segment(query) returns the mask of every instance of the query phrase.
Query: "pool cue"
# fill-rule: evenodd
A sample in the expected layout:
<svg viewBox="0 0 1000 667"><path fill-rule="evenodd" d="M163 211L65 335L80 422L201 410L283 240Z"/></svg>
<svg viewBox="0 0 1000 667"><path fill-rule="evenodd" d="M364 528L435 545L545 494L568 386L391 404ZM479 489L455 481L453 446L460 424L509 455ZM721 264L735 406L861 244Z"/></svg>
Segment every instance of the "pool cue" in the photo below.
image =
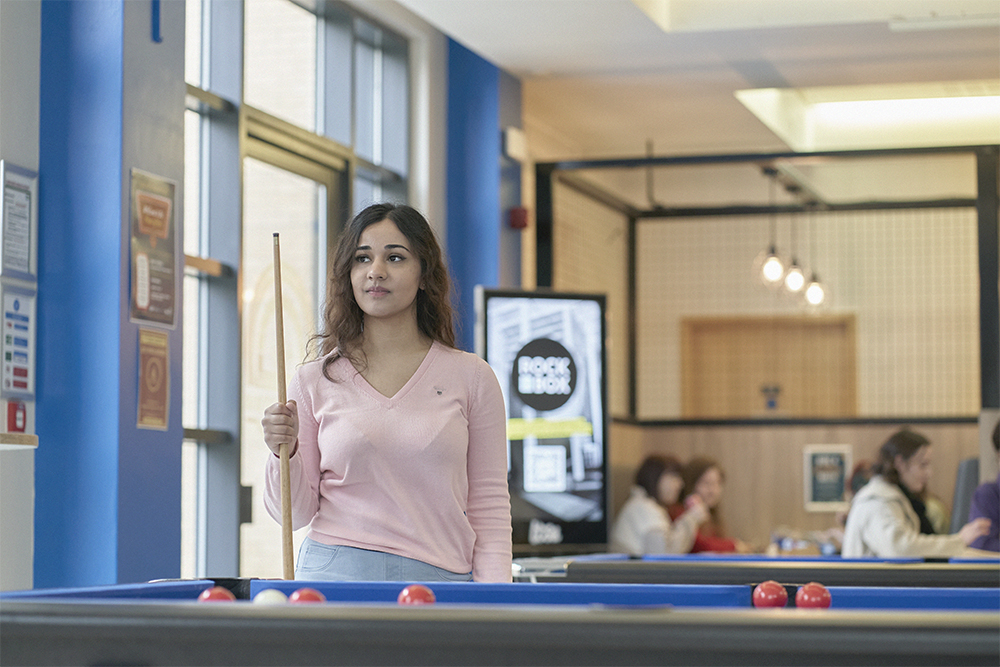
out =
<svg viewBox="0 0 1000 667"><path fill-rule="evenodd" d="M290 479L289 446L286 442L279 446L280 470L280 487L282 518L283 577L288 580L294 579L294 571ZM274 286L276 333L277 379L279 402L284 405L287 401L285 379L285 366L280 259L279 234L274 232L273 258L274 268Z"/></svg>

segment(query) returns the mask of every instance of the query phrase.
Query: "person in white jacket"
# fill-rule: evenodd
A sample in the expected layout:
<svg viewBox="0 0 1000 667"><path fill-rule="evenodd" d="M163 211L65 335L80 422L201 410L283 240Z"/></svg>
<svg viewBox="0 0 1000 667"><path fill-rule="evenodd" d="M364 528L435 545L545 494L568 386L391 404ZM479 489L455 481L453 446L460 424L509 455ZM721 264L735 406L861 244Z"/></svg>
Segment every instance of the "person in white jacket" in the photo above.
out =
<svg viewBox="0 0 1000 667"><path fill-rule="evenodd" d="M967 547L978 537L989 530L990 520L975 520L962 527L959 532L951 535L935 535L920 497L927 485L931 471L931 442L920 434L904 429L892 435L881 447L878 459L873 467L874 476L853 498L845 527L842 551L842 557L861 557L872 556L884 558L903 557L941 558L982 553Z"/></svg>
<svg viewBox="0 0 1000 667"><path fill-rule="evenodd" d="M636 556L659 554L680 554L689 552L696 536L699 525L708 518L708 509L699 497L693 495L686 500L687 510L672 523L666 507L678 502L683 484L680 461L671 456L652 455L646 458L636 472L635 482L629 498L618 515L611 532L610 551Z"/></svg>

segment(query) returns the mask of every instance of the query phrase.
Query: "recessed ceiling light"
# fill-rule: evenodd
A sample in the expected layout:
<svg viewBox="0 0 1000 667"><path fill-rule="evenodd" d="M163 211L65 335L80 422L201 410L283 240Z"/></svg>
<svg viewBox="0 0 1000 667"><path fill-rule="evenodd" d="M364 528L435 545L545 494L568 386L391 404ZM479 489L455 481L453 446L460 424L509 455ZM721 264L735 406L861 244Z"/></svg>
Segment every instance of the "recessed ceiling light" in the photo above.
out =
<svg viewBox="0 0 1000 667"><path fill-rule="evenodd" d="M796 151L846 150L938 146L988 145L1000 143L1000 80L876 86L806 88L798 89L757 89L736 91L736 97L767 126Z"/></svg>

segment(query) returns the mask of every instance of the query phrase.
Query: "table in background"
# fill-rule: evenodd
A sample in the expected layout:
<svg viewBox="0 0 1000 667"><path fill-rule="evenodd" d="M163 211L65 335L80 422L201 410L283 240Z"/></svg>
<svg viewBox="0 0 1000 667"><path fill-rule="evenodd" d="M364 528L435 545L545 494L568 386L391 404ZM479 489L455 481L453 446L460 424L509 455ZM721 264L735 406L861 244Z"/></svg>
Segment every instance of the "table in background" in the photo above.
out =
<svg viewBox="0 0 1000 667"><path fill-rule="evenodd" d="M432 606L404 607L392 602L403 584L309 582L274 580L219 580L249 597L267 586L289 591L302 586L314 586L336 602L325 604L265 606L243 600L230 603L195 603L198 592L217 582L206 580L3 594L0 598L0 664L288 665L327 664L495 664L824 665L829 664L1000 665L1000 611L932 611L751 609L749 586L719 586L429 583L440 601ZM950 607L966 605L978 591L957 591ZM924 604L943 597L944 590L928 590ZM883 588L875 598L880 604L893 593ZM830 590L835 600L845 600L846 591Z"/></svg>
<svg viewBox="0 0 1000 667"><path fill-rule="evenodd" d="M1000 588L1000 561L989 561L954 559L949 562L936 562L919 559L843 559L839 557L775 557L748 555L710 555L654 556L637 559L615 554L595 554L581 557L534 559L519 559L515 564L515 577L523 581L584 583L691 584L726 585L755 584L769 579L789 584L800 584L816 581L827 586L959 587Z"/></svg>

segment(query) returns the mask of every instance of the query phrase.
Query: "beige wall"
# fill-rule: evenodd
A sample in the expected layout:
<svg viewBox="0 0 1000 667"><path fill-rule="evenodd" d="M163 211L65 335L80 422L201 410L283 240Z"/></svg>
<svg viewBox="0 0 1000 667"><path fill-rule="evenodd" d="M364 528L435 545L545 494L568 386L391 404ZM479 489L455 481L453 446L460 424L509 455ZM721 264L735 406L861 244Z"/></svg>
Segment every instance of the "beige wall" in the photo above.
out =
<svg viewBox="0 0 1000 667"><path fill-rule="evenodd" d="M972 417L980 412L978 316L979 306L975 209L962 208L819 213L813 218L778 218L779 239L787 248L791 225L796 225L801 264L812 265L832 292L828 303L816 313L852 315L856 320L858 417ZM766 290L755 281L751 270L754 258L768 244L768 216L640 221L637 228L636 338L637 342L636 418L642 420L672 420L681 418L681 322L686 317L808 315L811 311L792 298ZM554 231L553 286L556 290L598 292L608 294L609 339L609 405L613 416L628 416L629 400L626 219L623 215L559 183L554 189Z"/></svg>
<svg viewBox="0 0 1000 667"><path fill-rule="evenodd" d="M560 214L559 223L555 226L553 243L559 258L557 269L553 273L553 290L569 292L599 293L606 295L607 364L609 369L608 386L608 400L612 416L628 414L628 330L626 217L568 188L560 186L557 190Z"/></svg>
<svg viewBox="0 0 1000 667"><path fill-rule="evenodd" d="M790 226L797 225L800 262L811 264L830 289L829 302L819 313L852 315L856 319L858 417L933 417L973 416L979 413L979 304L976 214L973 208L819 213L813 218L778 217L779 244L787 249ZM640 222L637 238L637 266L638 419L677 419L681 413L680 352L681 320L687 317L797 315L811 312L796 300L771 292L756 282L751 271L754 258L768 243L768 216L707 218Z"/></svg>

